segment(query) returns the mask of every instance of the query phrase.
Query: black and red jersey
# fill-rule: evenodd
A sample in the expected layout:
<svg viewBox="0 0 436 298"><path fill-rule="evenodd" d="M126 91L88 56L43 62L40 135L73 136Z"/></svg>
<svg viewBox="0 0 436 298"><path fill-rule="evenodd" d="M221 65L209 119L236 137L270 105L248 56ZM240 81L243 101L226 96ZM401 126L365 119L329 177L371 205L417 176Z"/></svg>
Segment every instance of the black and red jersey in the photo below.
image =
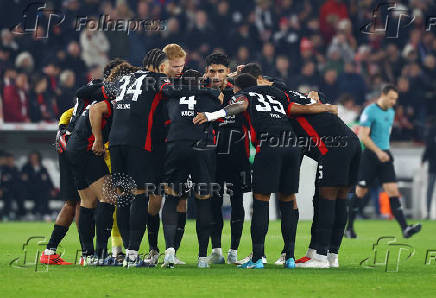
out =
<svg viewBox="0 0 436 298"><path fill-rule="evenodd" d="M74 106L73 113L69 123L67 127L67 131L71 132L73 131L77 121L82 114L85 109L89 105L95 100L100 101L104 99L102 95L97 91L101 89L103 84L101 80L96 79L91 81L87 84L79 88L76 93L76 102Z"/></svg>
<svg viewBox="0 0 436 298"><path fill-rule="evenodd" d="M252 142L256 142L256 141L260 134L264 134L278 136L285 132L292 135L292 127L287 116L288 105L290 104L284 92L272 86L255 86L250 88L245 89L234 96L234 101L238 101L240 96L245 96L248 100L249 105L244 114L250 125Z"/></svg>
<svg viewBox="0 0 436 298"><path fill-rule="evenodd" d="M104 84L104 92L106 96L111 97L115 94L116 96L113 102L113 123L109 138L110 146L125 145L145 149L143 150L152 151L153 145L162 141L164 132L163 126L164 118L162 101L163 97L162 88L170 82L164 74L141 70L121 77L114 83Z"/></svg>
<svg viewBox="0 0 436 298"><path fill-rule="evenodd" d="M211 122L200 125L193 125L193 118L200 112L212 112L221 109L220 102L218 98L219 94L217 90L209 88L200 88L192 86L178 86L168 85L163 88L163 92L166 98L165 103L168 116L167 124L168 128L167 138L167 142L179 141L183 140L202 141L206 144L214 144L214 133Z"/></svg>
<svg viewBox="0 0 436 298"><path fill-rule="evenodd" d="M294 117L290 117L294 130L298 137L305 137L311 139L311 147L307 149L311 149L312 146L318 148L317 152L308 152L308 154L316 160L319 154L324 155L328 153L330 146L337 147L347 142L347 138L354 138L358 137L354 133L338 116L328 112L323 112L323 113L300 116ZM293 91L287 91L286 93L289 101L302 105L308 105L316 103L316 101L299 92ZM323 99L322 102L326 102Z"/></svg>
<svg viewBox="0 0 436 298"><path fill-rule="evenodd" d="M95 139L92 133L92 129L89 117L89 110L92 105L97 103L101 101L94 101L90 106L89 104L78 118L75 125L71 135L67 143L67 151L81 151L85 150L90 151ZM103 115L101 126L102 130L103 141L105 144L108 140L111 127L112 119L112 105L108 100L104 100L108 107L109 112L105 115Z"/></svg>
<svg viewBox="0 0 436 298"><path fill-rule="evenodd" d="M215 126L217 138L217 154L226 154L232 146L244 146L247 158L250 156L249 137L248 133L249 129L249 124L247 120L242 113L237 115L229 116L217 120ZM233 97L235 95L233 91L233 85L228 82L226 86L221 92L223 93L224 97L221 107L222 108L232 103Z"/></svg>

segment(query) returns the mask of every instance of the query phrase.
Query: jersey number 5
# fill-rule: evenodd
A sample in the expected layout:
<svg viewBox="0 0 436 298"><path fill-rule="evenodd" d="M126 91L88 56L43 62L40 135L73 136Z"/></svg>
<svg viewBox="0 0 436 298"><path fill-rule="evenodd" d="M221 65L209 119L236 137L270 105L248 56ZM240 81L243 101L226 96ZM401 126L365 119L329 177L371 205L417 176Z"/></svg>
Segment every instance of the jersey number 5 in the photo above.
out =
<svg viewBox="0 0 436 298"><path fill-rule="evenodd" d="M270 95L266 95L266 99L262 94L260 94L253 92L249 92L250 97L256 97L257 101L260 103L255 106L257 111L264 112L269 112L273 109L275 111L286 115L286 113L284 109L282 104L278 101L274 99L274 97Z"/></svg>

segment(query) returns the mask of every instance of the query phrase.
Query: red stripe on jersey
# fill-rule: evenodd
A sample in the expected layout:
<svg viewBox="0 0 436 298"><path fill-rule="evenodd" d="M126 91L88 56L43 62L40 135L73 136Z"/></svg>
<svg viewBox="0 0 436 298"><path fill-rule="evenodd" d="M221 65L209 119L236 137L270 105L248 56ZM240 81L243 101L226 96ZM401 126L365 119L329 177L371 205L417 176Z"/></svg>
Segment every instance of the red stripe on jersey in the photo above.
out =
<svg viewBox="0 0 436 298"><path fill-rule="evenodd" d="M159 91L155 96L152 102L152 103L148 117L147 130L146 141L145 146L145 150L150 151L152 150L152 144L151 135L153 123L154 115L156 109L162 99L162 89L165 85L169 85L171 83L166 83L161 86Z"/></svg>
<svg viewBox="0 0 436 298"><path fill-rule="evenodd" d="M102 93L104 98L107 99L110 97L105 93L104 86L101 86Z"/></svg>
<svg viewBox="0 0 436 298"><path fill-rule="evenodd" d="M164 123L164 125L168 125L171 124L171 120L166 120Z"/></svg>
<svg viewBox="0 0 436 298"><path fill-rule="evenodd" d="M290 117L291 117L291 111L292 107L294 104L294 102L290 102L287 109L287 116Z"/></svg>
<svg viewBox="0 0 436 298"><path fill-rule="evenodd" d="M305 117L296 117L297 122L298 122L305 131L317 145L318 148L321 154L324 155L328 152L328 150L325 144L321 139L319 135L313 127L307 120Z"/></svg>
<svg viewBox="0 0 436 298"><path fill-rule="evenodd" d="M248 122L249 123L250 131L251 140L252 144L256 147L256 151L257 149L258 144L256 132L253 127L252 124L250 116L248 112L246 110L243 115L245 115L244 116Z"/></svg>
<svg viewBox="0 0 436 298"><path fill-rule="evenodd" d="M216 143L216 134L214 129L212 129L213 139L214 146Z"/></svg>
<svg viewBox="0 0 436 298"><path fill-rule="evenodd" d="M244 142L247 159L248 158L250 157L250 151L249 140L248 129L246 125L242 125L242 127L244 134Z"/></svg>

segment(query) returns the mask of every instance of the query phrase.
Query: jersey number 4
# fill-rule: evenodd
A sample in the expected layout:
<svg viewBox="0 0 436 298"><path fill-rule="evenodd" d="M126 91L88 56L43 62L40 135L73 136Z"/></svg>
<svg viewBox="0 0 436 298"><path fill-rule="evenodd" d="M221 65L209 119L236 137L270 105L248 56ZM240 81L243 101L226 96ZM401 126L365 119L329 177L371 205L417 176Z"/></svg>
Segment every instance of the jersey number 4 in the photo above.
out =
<svg viewBox="0 0 436 298"><path fill-rule="evenodd" d="M132 94L132 96L131 100L133 101L137 101L138 97L142 94L142 87L143 81L146 76L147 75L143 75L136 79L129 87L131 76L123 76L119 81L124 83L120 86L121 91L115 100L118 101L124 100L126 94Z"/></svg>
<svg viewBox="0 0 436 298"><path fill-rule="evenodd" d="M278 101L274 99L274 97L270 95L266 95L266 98L261 94L253 92L249 92L250 97L256 97L256 98L259 103L255 107L257 111L262 112L268 112L272 111L272 109L276 112L278 112L286 115L286 113L284 109L282 104Z"/></svg>
<svg viewBox="0 0 436 298"><path fill-rule="evenodd" d="M198 102L195 100L195 96L189 96L187 100L186 97L181 97L179 103L181 105L187 105L189 110L194 110L195 106L195 104Z"/></svg>

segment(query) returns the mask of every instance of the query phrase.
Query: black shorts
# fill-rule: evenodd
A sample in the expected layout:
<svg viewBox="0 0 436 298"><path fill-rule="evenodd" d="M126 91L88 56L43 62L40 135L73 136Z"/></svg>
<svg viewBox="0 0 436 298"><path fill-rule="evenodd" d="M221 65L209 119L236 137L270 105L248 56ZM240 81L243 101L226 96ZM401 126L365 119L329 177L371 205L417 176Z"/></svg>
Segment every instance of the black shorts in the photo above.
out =
<svg viewBox="0 0 436 298"><path fill-rule="evenodd" d="M61 153L63 154L58 154L59 165L60 175L60 198L65 201L71 201L73 202L80 201L80 198L78 194L73 173L72 168L68 160L66 153Z"/></svg>
<svg viewBox="0 0 436 298"><path fill-rule="evenodd" d="M374 181L377 177L381 184L387 183L396 182L396 176L393 162L394 160L392 155L389 150L384 150L390 157L389 161L383 163L379 160L374 152L368 149L364 149L362 153L361 161L360 166L358 177L358 185L366 188L370 186Z"/></svg>
<svg viewBox="0 0 436 298"><path fill-rule="evenodd" d="M133 179L138 189L146 189L146 184L148 190L159 183L159 170L162 166L161 154L158 151L150 152L140 148L129 146L120 145L118 146L111 146L109 149L111 157L111 162L112 174L119 173L127 175Z"/></svg>
<svg viewBox="0 0 436 298"><path fill-rule="evenodd" d="M330 147L325 155L320 155L318 162L317 185L320 187L339 187L352 186L356 185L357 181L361 156L361 145L359 139L356 137L350 137L347 141L346 146Z"/></svg>
<svg viewBox="0 0 436 298"><path fill-rule="evenodd" d="M288 146L282 147L273 147L266 144L260 148L260 151L256 154L253 165L253 192L256 193L263 194L280 193L288 195L298 192L301 160L301 150L297 147L292 147Z"/></svg>
<svg viewBox="0 0 436 298"><path fill-rule="evenodd" d="M251 191L251 166L249 160L249 152L247 152L244 140L240 142L232 143L227 152L223 150L219 151L217 149L216 160L216 182L223 186L225 182L232 185L232 189L242 193Z"/></svg>
<svg viewBox="0 0 436 298"><path fill-rule="evenodd" d="M173 189L177 193L181 194L185 188L184 185L190 174L194 191L201 195L209 195L214 191L212 183L215 182L215 163L216 154L214 148L197 148L192 141L175 141L167 144L167 149L165 158L163 182Z"/></svg>
<svg viewBox="0 0 436 298"><path fill-rule="evenodd" d="M68 159L71 165L72 171L74 178L76 187L78 190L82 190L90 186L90 185L106 175L109 175L109 170L104 160L104 156L97 156L91 151L66 151Z"/></svg>

